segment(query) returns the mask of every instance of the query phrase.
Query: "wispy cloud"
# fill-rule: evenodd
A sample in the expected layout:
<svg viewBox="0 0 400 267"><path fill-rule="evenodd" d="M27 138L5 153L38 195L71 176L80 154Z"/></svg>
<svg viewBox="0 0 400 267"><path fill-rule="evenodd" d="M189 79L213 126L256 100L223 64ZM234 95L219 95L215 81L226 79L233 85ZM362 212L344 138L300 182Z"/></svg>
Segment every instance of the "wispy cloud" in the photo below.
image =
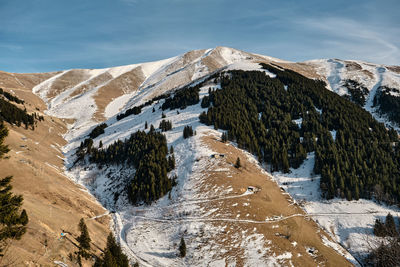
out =
<svg viewBox="0 0 400 267"><path fill-rule="evenodd" d="M12 51L19 51L23 49L24 48L20 45L16 44L1 44L0 42L0 49L3 48L1 49L6 49Z"/></svg>
<svg viewBox="0 0 400 267"><path fill-rule="evenodd" d="M98 0L94 6L90 1L73 0L65 1L27 1L21 6L20 1L0 0L0 69L11 71L20 71L28 65L38 71L82 67L93 68L129 64L171 57L193 49L202 49L223 45L293 61L300 61L309 59L335 57L346 59L360 59L377 63L400 64L400 21L397 11L400 7L399 0L355 0L349 2L345 0L328 1L310 0L299 1L261 0L241 1L221 0L118 0L113 2L106 0Z"/></svg>
<svg viewBox="0 0 400 267"><path fill-rule="evenodd" d="M341 53L346 53L348 57L364 58L364 59L376 62L394 64L400 62L400 49L398 44L400 44L400 32L399 28L376 26L346 18L340 17L327 17L329 18L305 19L297 22L312 31L317 32L321 37L321 44L334 51L341 50Z"/></svg>

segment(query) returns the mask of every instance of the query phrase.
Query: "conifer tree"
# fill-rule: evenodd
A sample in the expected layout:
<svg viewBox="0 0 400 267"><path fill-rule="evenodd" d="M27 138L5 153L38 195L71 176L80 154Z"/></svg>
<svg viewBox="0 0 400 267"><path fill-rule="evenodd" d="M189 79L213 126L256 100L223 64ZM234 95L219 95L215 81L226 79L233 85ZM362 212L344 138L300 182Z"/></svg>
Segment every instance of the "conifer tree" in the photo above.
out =
<svg viewBox="0 0 400 267"><path fill-rule="evenodd" d="M91 238L90 238L88 230L83 218L81 218L81 219L78 226L80 231L80 236L77 237L77 241L79 242L80 254L86 258L89 257L86 255L88 250L90 250L90 246Z"/></svg>
<svg viewBox="0 0 400 267"><path fill-rule="evenodd" d="M284 149L282 149L281 158L282 164L282 168L284 173L288 173L289 171L289 164L287 151L284 147Z"/></svg>
<svg viewBox="0 0 400 267"><path fill-rule="evenodd" d="M3 156L3 155L9 152L9 150L8 146L3 143L5 138L6 138L8 134L8 130L4 124L3 121L0 121L0 160Z"/></svg>
<svg viewBox="0 0 400 267"><path fill-rule="evenodd" d="M185 126L183 131L183 135L184 139L188 138L192 136L193 136L193 130L191 126Z"/></svg>
<svg viewBox="0 0 400 267"><path fill-rule="evenodd" d="M20 239L26 231L26 226L29 220L26 212L24 209L20 214L20 207L22 206L23 198L21 195L13 195L11 191L12 187L10 183L12 179L12 176L7 176L7 177L0 179L0 245L0 257L3 256L3 250L7 244L8 239Z"/></svg>
<svg viewBox="0 0 400 267"><path fill-rule="evenodd" d="M186 246L185 241L183 237L182 235L179 247L179 256L181 257L185 257L186 255Z"/></svg>
<svg viewBox="0 0 400 267"><path fill-rule="evenodd" d="M25 210L20 211L23 201L23 197L20 195L15 195L11 192L12 188L11 181L13 176L9 176L0 179L0 257L4 256L4 250L7 245L9 239L20 239L26 231L26 226L29 221L28 216ZM8 146L3 144L5 138L8 134L8 131L5 125L0 121L0 159L9 151Z"/></svg>
<svg viewBox="0 0 400 267"><path fill-rule="evenodd" d="M227 136L226 132L223 132L221 137L221 141L224 143L226 143L228 139Z"/></svg>
<svg viewBox="0 0 400 267"><path fill-rule="evenodd" d="M390 212L386 217L385 224L385 226L387 235L394 237L398 235L394 219Z"/></svg>
<svg viewBox="0 0 400 267"><path fill-rule="evenodd" d="M129 267L129 261L127 256L123 253L120 245L116 243L116 242L112 234L110 233L107 238L107 244L101 257L97 258L95 262L94 267Z"/></svg>
<svg viewBox="0 0 400 267"><path fill-rule="evenodd" d="M380 219L376 219L375 222L373 231L375 236L383 237L386 236L386 231L385 226Z"/></svg>
<svg viewBox="0 0 400 267"><path fill-rule="evenodd" d="M241 162L239 157L237 157L237 159L234 166L236 167L234 168L240 168L241 166Z"/></svg>

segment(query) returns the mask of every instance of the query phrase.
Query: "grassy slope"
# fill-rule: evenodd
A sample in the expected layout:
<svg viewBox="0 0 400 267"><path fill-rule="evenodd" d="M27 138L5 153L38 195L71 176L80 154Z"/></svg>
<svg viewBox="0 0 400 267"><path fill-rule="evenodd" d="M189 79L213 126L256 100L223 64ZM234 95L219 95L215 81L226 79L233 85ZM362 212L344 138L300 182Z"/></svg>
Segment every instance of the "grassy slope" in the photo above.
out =
<svg viewBox="0 0 400 267"><path fill-rule="evenodd" d="M0 176L13 175L13 192L24 195L24 207L27 211L30 220L27 232L20 241L12 241L0 265L24 266L38 264L45 266L54 266L53 260L59 260L71 265L67 257L70 252L74 252L76 248L72 242L78 234L77 226L80 218L89 218L106 212L91 196L63 175L63 163L60 148L66 143L61 134L66 131L66 123L58 119L45 116L45 122L38 122L38 127L33 131L8 125L9 133L6 142L11 150L8 154L8 158L0 161ZM107 215L99 219L86 221L94 244L101 248L105 246L105 241L109 228L110 219ZM29 112L37 111L36 107L42 110L46 109L44 103L27 88L11 88L19 96L27 102L26 107ZM68 239L58 240L62 230L72 233ZM94 249L95 253L99 254L99 249Z"/></svg>
<svg viewBox="0 0 400 267"><path fill-rule="evenodd" d="M279 187L271 178L261 172L259 167L248 159L245 153L231 145L222 143L211 135L203 138L203 142L214 151L224 154L225 158L211 159L210 165L217 167L216 171L211 168L207 172L207 177L204 189L205 194L215 185L219 188L232 187L234 194L242 194L250 185L261 189L260 191L244 198L227 199L222 201L216 201L211 205L207 203L207 209L218 208L221 217L229 217L236 219L264 221L267 217L271 218L276 215L286 217L293 215L301 215L279 221L263 224L241 223L221 223L227 226L225 232L236 233L245 232L262 234L266 240L271 240L270 244L266 243L264 249L270 250L268 254L282 255L286 252L292 253L291 262L296 266L314 266L318 265L329 266L349 266L353 265L331 248L324 245L321 238L330 239L325 232L321 231L315 222L306 218L303 210L293 203L289 195L282 192ZM225 258L235 258L239 265L246 261L240 246L235 247L234 234L224 234L215 238L219 245L226 249ZM313 256L306 252L306 247L312 247L318 250ZM239 156L241 160L242 167L236 170L233 166ZM289 265L289 261L283 259L278 262L284 265ZM226 172L218 171L227 169L231 177L227 177Z"/></svg>

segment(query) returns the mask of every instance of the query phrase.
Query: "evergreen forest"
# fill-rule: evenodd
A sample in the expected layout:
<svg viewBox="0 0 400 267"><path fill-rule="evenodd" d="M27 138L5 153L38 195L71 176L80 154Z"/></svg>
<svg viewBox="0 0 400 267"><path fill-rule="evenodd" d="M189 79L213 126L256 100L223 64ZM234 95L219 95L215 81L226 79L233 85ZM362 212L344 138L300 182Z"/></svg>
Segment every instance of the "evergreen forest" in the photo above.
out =
<svg viewBox="0 0 400 267"><path fill-rule="evenodd" d="M11 94L6 91L4 91L1 87L0 90L0 95L2 95L8 100L14 102L18 104L23 104L25 103L24 100L19 99L18 97Z"/></svg>
<svg viewBox="0 0 400 267"><path fill-rule="evenodd" d="M393 88L389 88L384 86L379 88L377 93L374 98L373 102L374 106L378 107L381 114L382 115L386 115L390 120L394 122L400 127L400 90Z"/></svg>
<svg viewBox="0 0 400 267"><path fill-rule="evenodd" d="M19 127L23 124L27 130L30 126L32 130L33 129L34 129L35 124L35 120L44 120L43 116L40 116L35 113L31 114L27 113L26 109L23 110L6 100L2 98L0 98L0 121L5 121L11 124L15 124Z"/></svg>
<svg viewBox="0 0 400 267"><path fill-rule="evenodd" d="M387 130L383 124L378 122L366 111L359 106L364 100L354 93L353 100L356 104L326 89L323 81L309 79L291 70L285 70L269 65L261 64L263 68L277 75L274 79L259 71L248 71L236 70L223 73L214 80L220 83L222 89L210 91L208 96L203 98L201 106L208 109L200 114L200 121L215 128L227 131L227 139L236 142L239 147L247 150L257 156L260 162L266 163L272 172L277 171L290 172L290 167L298 168L307 157L307 153L314 152L315 158L314 173L321 175L320 187L324 197L328 199L335 197L347 198L348 200L374 197L379 201L390 203L398 203L400 196L400 150L397 133L393 129Z"/></svg>
<svg viewBox="0 0 400 267"><path fill-rule="evenodd" d="M176 180L168 178L168 172L175 168L175 160L173 154L169 153L166 139L164 135L155 131L152 126L149 132L142 131L138 131L134 133L127 139L123 141L119 140L103 149L93 147L93 140L89 138L83 142L77 152L78 158L83 159L85 155L89 155L90 162L100 165L124 165L136 168L136 173L127 186L129 200L134 204L141 202L149 203L160 198L170 191Z"/></svg>

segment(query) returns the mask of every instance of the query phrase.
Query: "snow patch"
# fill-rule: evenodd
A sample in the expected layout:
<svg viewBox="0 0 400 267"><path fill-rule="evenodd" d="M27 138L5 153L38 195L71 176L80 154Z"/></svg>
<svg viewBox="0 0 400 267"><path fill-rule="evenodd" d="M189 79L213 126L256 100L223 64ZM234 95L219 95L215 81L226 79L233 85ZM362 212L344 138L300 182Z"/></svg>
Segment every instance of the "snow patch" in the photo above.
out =
<svg viewBox="0 0 400 267"><path fill-rule="evenodd" d="M267 70L263 69L261 65L257 63L246 61L240 61L231 64L228 66L227 66L226 70L235 70L254 71L261 71L267 73L265 74L271 78L275 78L277 76Z"/></svg>

